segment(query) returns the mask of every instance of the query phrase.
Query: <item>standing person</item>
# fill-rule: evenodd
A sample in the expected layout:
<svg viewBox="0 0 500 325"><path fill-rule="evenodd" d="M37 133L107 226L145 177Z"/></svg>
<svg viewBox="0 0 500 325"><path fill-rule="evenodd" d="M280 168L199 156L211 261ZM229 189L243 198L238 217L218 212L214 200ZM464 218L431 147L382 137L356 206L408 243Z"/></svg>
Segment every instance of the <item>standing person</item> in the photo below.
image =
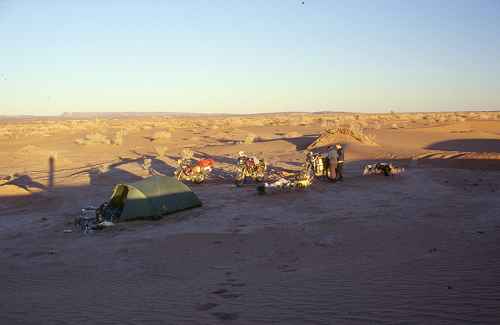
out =
<svg viewBox="0 0 500 325"><path fill-rule="evenodd" d="M336 180L336 176L337 158L337 151L335 147L334 146L330 146L329 148L328 146L328 152L326 158L327 162L326 160L327 175L331 181L332 181Z"/></svg>
<svg viewBox="0 0 500 325"><path fill-rule="evenodd" d="M344 150L341 144L336 144L336 146L337 162L335 172L336 170L336 180L341 181L343 181L343 175L344 155Z"/></svg>

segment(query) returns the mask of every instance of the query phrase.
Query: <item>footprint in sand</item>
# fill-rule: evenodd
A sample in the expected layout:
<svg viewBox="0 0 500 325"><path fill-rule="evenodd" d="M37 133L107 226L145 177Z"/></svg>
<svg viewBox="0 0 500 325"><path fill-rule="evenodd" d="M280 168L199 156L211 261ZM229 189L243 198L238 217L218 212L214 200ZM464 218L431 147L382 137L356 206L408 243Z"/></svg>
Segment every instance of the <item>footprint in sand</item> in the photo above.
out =
<svg viewBox="0 0 500 325"><path fill-rule="evenodd" d="M290 265L284 264L283 265L279 265L277 268L279 271L284 272L294 272L298 270L296 268L292 268Z"/></svg>
<svg viewBox="0 0 500 325"><path fill-rule="evenodd" d="M244 283L230 283L228 284L232 287L243 287L247 285Z"/></svg>
<svg viewBox="0 0 500 325"><path fill-rule="evenodd" d="M228 290L226 289L218 289L216 290L211 292L212 294L216 294L218 295L226 293Z"/></svg>
<svg viewBox="0 0 500 325"><path fill-rule="evenodd" d="M225 299L233 299L237 298L241 296L240 294L236 294L229 293L225 294L220 294L220 298L221 297Z"/></svg>
<svg viewBox="0 0 500 325"><path fill-rule="evenodd" d="M236 313L217 312L211 314L213 315L220 320L224 320L222 321L229 320L235 320L239 318L239 314L237 313Z"/></svg>
<svg viewBox="0 0 500 325"><path fill-rule="evenodd" d="M218 304L214 303L207 303L203 304L200 304L196 306L196 309L200 311L206 311L214 308L218 306Z"/></svg>
<svg viewBox="0 0 500 325"><path fill-rule="evenodd" d="M222 288L216 290L211 292L213 294L215 294L225 299L232 299L237 298L241 296L241 294L231 293L227 291L229 290Z"/></svg>
<svg viewBox="0 0 500 325"><path fill-rule="evenodd" d="M226 282L222 282L217 284L220 286L224 286L228 287L226 286L235 287L245 287L246 285L246 283L242 283Z"/></svg>

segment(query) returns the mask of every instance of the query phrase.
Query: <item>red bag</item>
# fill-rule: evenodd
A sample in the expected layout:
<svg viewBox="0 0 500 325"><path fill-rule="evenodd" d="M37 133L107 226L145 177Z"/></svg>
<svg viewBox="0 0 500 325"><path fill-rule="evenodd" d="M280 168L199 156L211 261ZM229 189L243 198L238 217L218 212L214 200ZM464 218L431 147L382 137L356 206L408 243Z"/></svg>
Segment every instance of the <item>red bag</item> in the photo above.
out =
<svg viewBox="0 0 500 325"><path fill-rule="evenodd" d="M196 165L201 167L203 168L208 167L212 167L214 164L214 160L210 159L202 159L198 161L197 161Z"/></svg>

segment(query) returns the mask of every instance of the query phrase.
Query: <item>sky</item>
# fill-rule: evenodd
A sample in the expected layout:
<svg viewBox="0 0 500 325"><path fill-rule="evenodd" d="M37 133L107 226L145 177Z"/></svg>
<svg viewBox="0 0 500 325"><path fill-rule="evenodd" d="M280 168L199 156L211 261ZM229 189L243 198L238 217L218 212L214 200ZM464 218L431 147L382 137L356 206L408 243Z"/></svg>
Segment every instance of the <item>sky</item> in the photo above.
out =
<svg viewBox="0 0 500 325"><path fill-rule="evenodd" d="M0 114L54 115L64 112L169 112L218 113L252 113L286 111L327 111L386 112L472 110L500 110L500 0L387 1L285 0L186 0L100 1L0 0Z"/></svg>

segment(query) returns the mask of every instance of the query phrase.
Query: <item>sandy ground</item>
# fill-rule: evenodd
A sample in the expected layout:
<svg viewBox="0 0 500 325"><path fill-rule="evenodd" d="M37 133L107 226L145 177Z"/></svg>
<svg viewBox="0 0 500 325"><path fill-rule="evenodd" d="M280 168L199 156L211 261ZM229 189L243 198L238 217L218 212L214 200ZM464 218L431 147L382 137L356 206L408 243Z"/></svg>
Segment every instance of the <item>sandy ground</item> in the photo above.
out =
<svg viewBox="0 0 500 325"><path fill-rule="evenodd" d="M152 140L158 128L152 119L95 121L114 131L133 124L136 128L128 132L122 144L78 144L74 142L91 131L76 127L88 122L71 122L72 128L51 131L50 126L63 125L66 121L3 121L4 138L0 137L0 174L5 176L0 193L0 324L11 324L395 324L500 324L500 121L495 119L481 120L472 116L463 120L429 122L423 114L417 122L396 122L403 126L393 128L394 120L380 118L380 127L369 130L378 145L367 145L345 138L347 163L344 182L338 184L317 179L311 188L304 191L258 196L253 185L237 188L231 184L230 171L237 152L242 149L266 158L275 171L299 169L304 157L304 150L325 128L318 123L259 125L244 123L216 128L187 125L170 128L171 138ZM209 156L216 160L216 172L206 185L190 185L203 202L204 207L174 214L159 221L138 221L118 224L113 228L90 235L81 234L72 226L73 218L88 204L97 205L108 198L115 183L146 178L150 173L141 167L144 157L149 157L156 172L170 174L181 149L188 144L198 157ZM388 160L407 168L399 177L360 176L364 163ZM17 136L14 131L25 132L48 127L46 135ZM251 144L238 143L251 133L262 137ZM154 145L168 148L165 156L156 155ZM54 173L49 173L48 158L55 156ZM9 182L6 177L15 173L23 175Z"/></svg>

